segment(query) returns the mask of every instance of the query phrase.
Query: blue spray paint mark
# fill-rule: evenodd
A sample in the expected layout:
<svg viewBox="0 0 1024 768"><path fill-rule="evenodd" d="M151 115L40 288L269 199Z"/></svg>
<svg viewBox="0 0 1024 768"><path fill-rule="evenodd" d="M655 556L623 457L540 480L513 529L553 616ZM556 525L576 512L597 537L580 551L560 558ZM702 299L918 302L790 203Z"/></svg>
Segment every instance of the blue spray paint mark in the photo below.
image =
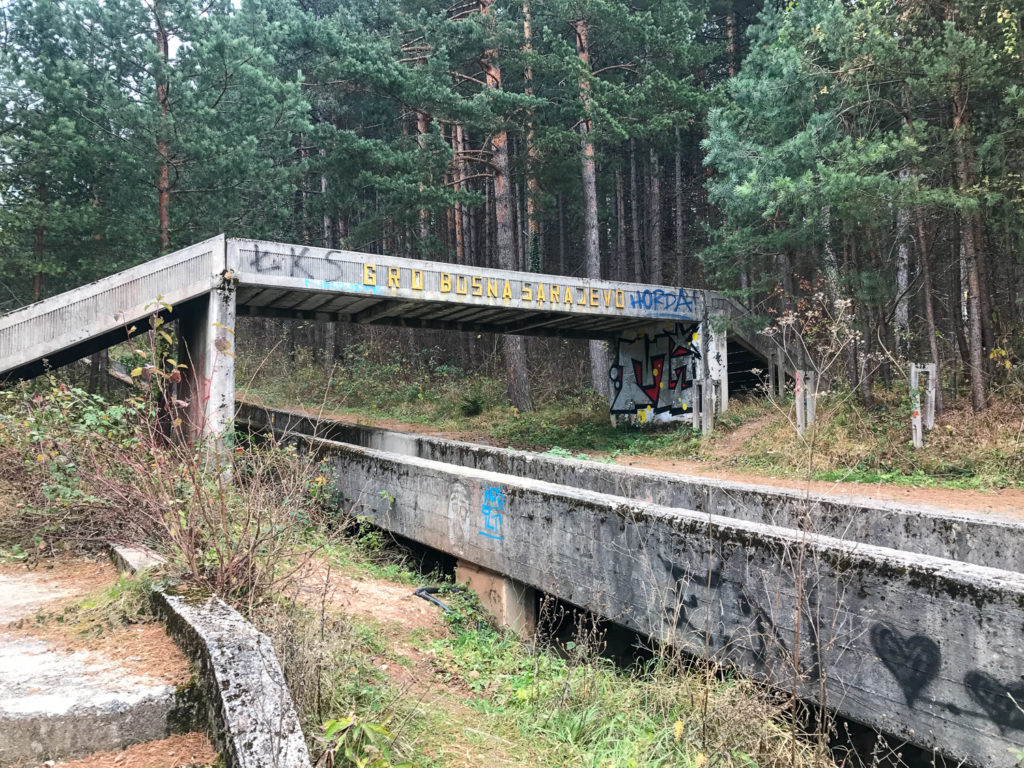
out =
<svg viewBox="0 0 1024 768"><path fill-rule="evenodd" d="M378 294L378 287L355 283L335 281L321 280L308 278L304 280L304 288L317 290L367 293Z"/></svg>
<svg viewBox="0 0 1024 768"><path fill-rule="evenodd" d="M484 497L481 509L484 519L484 530L478 531L479 535L498 540L504 540L503 531L503 513L505 508L506 498L502 487L487 487L484 492Z"/></svg>
<svg viewBox="0 0 1024 768"><path fill-rule="evenodd" d="M661 316L682 319L691 319L697 308L697 291L679 288L675 293L661 289L647 289L630 293L630 305L632 309L641 309Z"/></svg>

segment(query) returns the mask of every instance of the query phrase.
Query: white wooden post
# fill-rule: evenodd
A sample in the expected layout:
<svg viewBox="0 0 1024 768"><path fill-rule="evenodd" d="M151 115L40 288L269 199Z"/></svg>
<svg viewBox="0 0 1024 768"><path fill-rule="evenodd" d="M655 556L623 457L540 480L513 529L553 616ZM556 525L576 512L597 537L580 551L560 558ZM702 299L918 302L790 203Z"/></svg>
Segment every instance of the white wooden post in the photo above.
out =
<svg viewBox="0 0 1024 768"><path fill-rule="evenodd" d="M925 393L924 428L931 431L934 427L936 400L936 389L938 385L937 378L936 363L929 363L924 365L924 369L927 375L927 380L925 388Z"/></svg>
<svg viewBox="0 0 1024 768"><path fill-rule="evenodd" d="M805 403L804 372L800 370L795 370L795 399L796 421L796 427L798 435L803 435L806 425L806 408Z"/></svg>
<svg viewBox="0 0 1024 768"><path fill-rule="evenodd" d="M912 439L914 448L918 449L923 447L923 423L921 411L921 401L919 385L919 376L922 366L910 363L910 391L912 407L911 419L912 425Z"/></svg>

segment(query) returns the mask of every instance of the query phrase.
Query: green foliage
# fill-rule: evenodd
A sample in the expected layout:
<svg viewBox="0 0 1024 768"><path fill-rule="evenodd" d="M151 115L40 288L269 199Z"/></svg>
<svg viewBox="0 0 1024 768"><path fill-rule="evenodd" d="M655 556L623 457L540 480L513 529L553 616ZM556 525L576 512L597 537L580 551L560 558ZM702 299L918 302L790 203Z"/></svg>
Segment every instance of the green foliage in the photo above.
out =
<svg viewBox="0 0 1024 768"><path fill-rule="evenodd" d="M324 725L324 740L333 765L355 768L416 768L415 764L410 762L392 763L390 754L391 746L395 740L394 734L381 724L361 721L354 714L347 717L327 721Z"/></svg>

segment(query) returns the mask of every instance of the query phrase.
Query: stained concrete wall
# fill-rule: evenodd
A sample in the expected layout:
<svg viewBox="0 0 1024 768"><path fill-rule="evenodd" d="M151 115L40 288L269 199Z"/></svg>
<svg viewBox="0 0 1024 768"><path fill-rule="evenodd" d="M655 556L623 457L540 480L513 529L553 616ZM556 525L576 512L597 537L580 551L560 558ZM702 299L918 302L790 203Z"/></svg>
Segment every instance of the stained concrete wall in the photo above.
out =
<svg viewBox="0 0 1024 768"><path fill-rule="evenodd" d="M300 439L327 459L335 480L356 509L389 530L506 575L647 634L745 671L827 705L842 715L981 767L1000 768L1016 764L1009 749L1024 742L1024 715L1009 697L1024 702L1024 575L703 513L632 501L575 488L311 438Z"/></svg>
<svg viewBox="0 0 1024 768"><path fill-rule="evenodd" d="M258 430L272 425L278 433L290 431L468 467L546 481L667 506L703 511L741 520L809 531L842 539L1014 571L1024 568L1024 521L992 514L955 511L854 497L811 494L791 490L552 457L535 454L312 418L301 414L242 405L238 414L240 422Z"/></svg>

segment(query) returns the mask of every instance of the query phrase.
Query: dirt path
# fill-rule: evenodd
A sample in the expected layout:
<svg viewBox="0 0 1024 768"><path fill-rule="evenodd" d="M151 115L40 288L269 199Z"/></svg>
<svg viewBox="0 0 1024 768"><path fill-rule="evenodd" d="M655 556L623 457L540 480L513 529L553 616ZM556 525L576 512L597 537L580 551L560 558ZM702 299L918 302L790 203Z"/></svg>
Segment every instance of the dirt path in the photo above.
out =
<svg viewBox="0 0 1024 768"><path fill-rule="evenodd" d="M488 691L473 692L473 671L467 677L442 661L430 646L434 639L452 637L440 608L414 595L414 586L371 577L356 578L316 562L302 575L299 599L314 607L324 602L346 615L356 617L374 627L386 650L372 657L372 664L386 674L397 687L401 698L425 714L430 727L415 736L416 746L423 754L448 768L478 768L485 765L497 768L513 768L524 764L513 755L507 756L507 743L502 737L488 732L473 702L487 695Z"/></svg>
<svg viewBox="0 0 1024 768"><path fill-rule="evenodd" d="M79 760L57 763L53 768L187 768L217 764L217 754L205 735L201 733L188 733L157 741L149 742L133 746L121 752L100 752Z"/></svg>
<svg viewBox="0 0 1024 768"><path fill-rule="evenodd" d="M987 512L1024 519L1024 491L1009 489L987 491L911 486L804 480L751 473L722 468L710 462L668 459L652 456L620 456L617 460L621 465L677 474L694 475L720 480L759 484L807 492L927 505L952 510L966 510L974 512Z"/></svg>

